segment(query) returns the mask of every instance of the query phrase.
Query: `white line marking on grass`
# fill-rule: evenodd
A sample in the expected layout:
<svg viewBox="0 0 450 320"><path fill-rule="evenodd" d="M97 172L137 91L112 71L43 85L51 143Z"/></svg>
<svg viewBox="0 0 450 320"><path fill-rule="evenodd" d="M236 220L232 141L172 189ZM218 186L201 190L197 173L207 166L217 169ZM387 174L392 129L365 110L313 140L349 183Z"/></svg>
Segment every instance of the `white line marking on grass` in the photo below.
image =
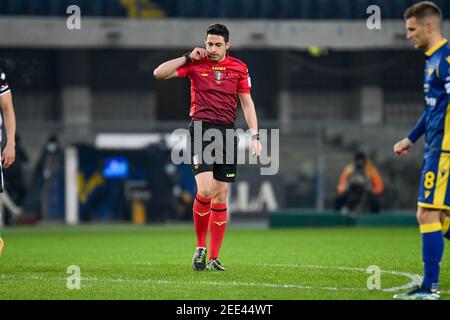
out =
<svg viewBox="0 0 450 320"><path fill-rule="evenodd" d="M294 289L313 290L342 291L367 291L367 288L351 288L345 287L341 288L329 286L318 287L305 285L295 284L260 283L250 282L228 281L186 281L162 279L150 279L128 278L109 278L87 277L83 277L81 281L93 281L119 283L147 283L157 285L199 285L226 286L257 287ZM310 265L286 264L258 264L257 266L265 267L286 268L319 269L325 270L330 269L367 272L367 268L362 268L338 266ZM382 270L383 273L408 277L411 281L405 285L383 289L384 292L392 292L409 289L420 283L422 279L420 275L404 272L386 270ZM0 279L43 280L52 280L38 275L34 275L26 277L17 277L12 275L0 274ZM66 278L56 278L56 280L66 281Z"/></svg>
<svg viewBox="0 0 450 320"><path fill-rule="evenodd" d="M404 285L396 287L392 287L381 290L387 292L394 292L398 291L412 288L417 285L421 283L422 279L422 276L406 272L393 271L389 270L381 270L382 273L403 276L408 278L412 281ZM346 267L340 266L334 266L312 265L308 265L286 264L259 264L259 266L273 267L294 268L317 269L331 269L342 270L359 271L366 272L367 268ZM366 287L364 290L368 290Z"/></svg>
<svg viewBox="0 0 450 320"><path fill-rule="evenodd" d="M141 284L145 283L161 285L198 285L221 286L231 286L254 287L282 288L305 289L311 290L312 289L334 291L366 291L366 288L348 288L326 287L319 287L290 284L257 283L253 282L225 281L182 281L178 280L156 279L148 279L126 278L96 278L95 277L84 279L90 281L95 281L117 283L136 283ZM64 278L59 278L58 280L64 281Z"/></svg>

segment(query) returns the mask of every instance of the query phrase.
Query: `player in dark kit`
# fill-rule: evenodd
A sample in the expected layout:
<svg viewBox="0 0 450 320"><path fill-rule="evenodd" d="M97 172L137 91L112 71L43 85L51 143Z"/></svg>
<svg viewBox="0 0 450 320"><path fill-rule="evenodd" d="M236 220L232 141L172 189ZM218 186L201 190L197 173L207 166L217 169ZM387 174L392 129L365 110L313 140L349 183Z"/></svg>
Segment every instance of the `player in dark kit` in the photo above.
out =
<svg viewBox="0 0 450 320"><path fill-rule="evenodd" d="M224 153L219 156L224 161L216 161L212 163L202 160L209 143L202 136L212 129L221 133L224 138L227 130L234 130L238 96L247 122L252 135L252 151L255 156L259 156L262 148L259 139L257 118L254 104L250 93L251 82L246 65L241 61L230 56L227 52L230 46L229 41L229 32L225 25L215 24L207 28L205 40L206 49L197 48L181 57L165 62L155 69L154 76L158 79L165 79L189 77L191 81L191 101L190 116L192 120L189 128L191 141L191 163L197 186L197 194L194 202L193 211L194 223L197 239L197 245L192 264L193 268L198 271L203 271L206 267L210 270L225 270L218 257L225 231L228 218L226 200L230 183L235 181L237 165L237 142L234 136L231 142L228 138L219 153ZM210 233L209 255L207 263L206 259L207 253L206 240L208 229ZM196 129L201 125L200 134L196 134ZM195 146L200 144L200 150L196 150Z"/></svg>
<svg viewBox="0 0 450 320"><path fill-rule="evenodd" d="M9 86L7 82L7 76L3 69L0 66L0 106L3 112L4 119L0 118L0 128L5 122L5 126L7 137L7 142L1 154L0 169L0 192L3 192L4 185L3 172L3 168L8 168L14 163L15 159L15 139L16 123L12 97L11 91ZM0 256L3 250L4 242L0 237ZM0 143L2 138L0 129ZM0 219L2 218L0 212Z"/></svg>
<svg viewBox="0 0 450 320"><path fill-rule="evenodd" d="M411 6L405 13L408 39L414 44L416 48L424 50L427 59L425 69L424 82L425 110L415 128L409 133L408 137L395 144L394 151L398 156L405 156L421 136L425 134L425 144L424 159L419 192L417 216L422 236L422 253L424 264L424 279L419 287L407 293L395 295L394 298L405 300L435 300L440 299L439 286L440 265L444 250L444 242L443 237L450 239L450 234L449 230L450 220L446 215L450 209L449 177L450 165L450 47L441 34L442 12L433 2L424 1Z"/></svg>

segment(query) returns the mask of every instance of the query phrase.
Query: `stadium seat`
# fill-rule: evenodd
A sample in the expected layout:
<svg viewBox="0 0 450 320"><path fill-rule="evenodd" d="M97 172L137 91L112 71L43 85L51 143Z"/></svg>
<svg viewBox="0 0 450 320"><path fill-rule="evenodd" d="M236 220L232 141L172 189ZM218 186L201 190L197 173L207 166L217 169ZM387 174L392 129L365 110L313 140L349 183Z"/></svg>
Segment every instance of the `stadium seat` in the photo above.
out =
<svg viewBox="0 0 450 320"><path fill-rule="evenodd" d="M200 15L202 17L215 18L219 16L219 13L217 0L199 0L201 3L201 7L202 7Z"/></svg>
<svg viewBox="0 0 450 320"><path fill-rule="evenodd" d="M371 2L370 0L370 5L376 5L380 7L381 15L382 19L393 19L393 10L394 4L392 0L372 0ZM370 16L367 13L367 6L365 12L364 10L365 16L366 17Z"/></svg>
<svg viewBox="0 0 450 320"><path fill-rule="evenodd" d="M64 3L60 0L48 0L48 14L51 15L61 15L65 14L65 12Z"/></svg>
<svg viewBox="0 0 450 320"><path fill-rule="evenodd" d="M393 19L403 19L403 14L405 10L411 3L411 1L409 0L394 0L392 3L393 10L392 8L393 14L392 13Z"/></svg>
<svg viewBox="0 0 450 320"><path fill-rule="evenodd" d="M117 16L119 17L126 16L126 11L125 7L121 4L121 0L103 0L103 2L104 12L105 16Z"/></svg>
<svg viewBox="0 0 450 320"><path fill-rule="evenodd" d="M335 18L338 19L346 19L348 20L353 18L352 13L353 15L352 4L350 1L346 0L336 0L335 5Z"/></svg>
<svg viewBox="0 0 450 320"><path fill-rule="evenodd" d="M84 0L83 2L82 9L83 14L90 16L103 16L104 14L103 1L99 0L101 1Z"/></svg>
<svg viewBox="0 0 450 320"><path fill-rule="evenodd" d="M277 18L286 19L300 18L299 17L299 5L298 0L279 0L279 8L277 14Z"/></svg>
<svg viewBox="0 0 450 320"><path fill-rule="evenodd" d="M271 19L276 18L278 13L278 3L274 1L270 0L260 0L260 7L259 16L260 18Z"/></svg>
<svg viewBox="0 0 450 320"><path fill-rule="evenodd" d="M219 17L226 18L240 18L242 13L242 11L241 4L239 0L218 0Z"/></svg>
<svg viewBox="0 0 450 320"><path fill-rule="evenodd" d="M181 17L200 17L200 14L202 9L201 2L197 0L178 0L177 6L176 9L176 16Z"/></svg>
<svg viewBox="0 0 450 320"><path fill-rule="evenodd" d="M53 15L62 16L67 14L67 8L71 5L76 5L80 7L81 9L82 15L83 13L83 1L81 0L48 0L47 5L48 6L47 11L49 15Z"/></svg>
<svg viewBox="0 0 450 320"><path fill-rule="evenodd" d="M7 0L7 7L6 12L7 10L8 14L15 15L25 15L29 13L29 4L27 0ZM0 1L4 1L6 0L2 0Z"/></svg>
<svg viewBox="0 0 450 320"><path fill-rule="evenodd" d="M241 17L244 18L258 18L259 16L259 1L261 0L240 0L241 12Z"/></svg>
<svg viewBox="0 0 450 320"><path fill-rule="evenodd" d="M8 14L8 2L5 0L4 1L0 1L0 15L4 15Z"/></svg>
<svg viewBox="0 0 450 320"><path fill-rule="evenodd" d="M370 0L352 0L353 8L353 18L356 19L366 19L368 16L366 12L368 7L373 4L374 1Z"/></svg>
<svg viewBox="0 0 450 320"><path fill-rule="evenodd" d="M162 10L164 10L167 16L172 17L176 16L176 8L178 0L152 0L153 4L154 2L156 6Z"/></svg>
<svg viewBox="0 0 450 320"><path fill-rule="evenodd" d="M316 15L315 16L314 4L314 0L298 0L299 12L299 17L302 19L314 19Z"/></svg>
<svg viewBox="0 0 450 320"><path fill-rule="evenodd" d="M48 2L45 0L29 0L29 6L28 11L29 9L29 14L36 15L48 15Z"/></svg>
<svg viewBox="0 0 450 320"><path fill-rule="evenodd" d="M154 9L170 17L192 17L213 18L218 17L227 18L300 19L365 19L369 16L366 11L371 4L380 6L383 19L402 19L405 9L411 5L422 0L0 0L0 14L21 15L65 15L67 6L74 4L80 6L83 14L90 16L126 16L127 9L124 3L143 2L147 1L153 5ZM450 7L447 0L433 0L443 11L444 19L448 19L450 14Z"/></svg>
<svg viewBox="0 0 450 320"><path fill-rule="evenodd" d="M313 10L314 14L313 18L318 19L336 19L336 5L334 0L315 0L314 3L314 8Z"/></svg>
<svg viewBox="0 0 450 320"><path fill-rule="evenodd" d="M62 3L63 1L64 7L63 9L64 13L62 14L66 14L67 8L72 5L76 5L76 6L80 7L82 14L85 14L84 1L82 0L61 0Z"/></svg>

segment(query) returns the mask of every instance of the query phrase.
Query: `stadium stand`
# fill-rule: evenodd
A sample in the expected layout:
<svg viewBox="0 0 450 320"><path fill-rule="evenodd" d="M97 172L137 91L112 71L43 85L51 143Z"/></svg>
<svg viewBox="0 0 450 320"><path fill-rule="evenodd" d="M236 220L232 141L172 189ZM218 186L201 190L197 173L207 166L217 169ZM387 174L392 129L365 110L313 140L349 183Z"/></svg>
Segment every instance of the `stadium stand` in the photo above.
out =
<svg viewBox="0 0 450 320"><path fill-rule="evenodd" d="M277 1L271 0L99 0L95 1L85 0L2 0L0 4L0 15L53 15L58 16L65 15L65 8L72 4L80 6L84 14L90 16L122 16L152 18L164 16L173 17L202 18L212 18L216 17L236 19L256 19L260 18L273 19L363 19L367 17L366 8L373 3L381 8L382 17L386 19L401 19L403 10L419 0L281 0ZM434 0L443 10L446 19L450 11L448 2L444 0ZM135 14L142 10L147 14Z"/></svg>

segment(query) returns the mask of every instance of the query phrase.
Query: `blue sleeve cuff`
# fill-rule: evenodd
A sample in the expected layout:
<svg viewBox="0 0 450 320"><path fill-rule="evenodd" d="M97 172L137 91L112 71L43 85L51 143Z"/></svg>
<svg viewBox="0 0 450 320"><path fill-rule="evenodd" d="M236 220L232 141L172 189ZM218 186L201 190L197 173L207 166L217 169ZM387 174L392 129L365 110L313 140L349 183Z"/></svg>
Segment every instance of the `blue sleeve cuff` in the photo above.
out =
<svg viewBox="0 0 450 320"><path fill-rule="evenodd" d="M420 138L421 134L418 134L417 130L412 130L414 131L411 131L407 137L412 143L414 143Z"/></svg>

